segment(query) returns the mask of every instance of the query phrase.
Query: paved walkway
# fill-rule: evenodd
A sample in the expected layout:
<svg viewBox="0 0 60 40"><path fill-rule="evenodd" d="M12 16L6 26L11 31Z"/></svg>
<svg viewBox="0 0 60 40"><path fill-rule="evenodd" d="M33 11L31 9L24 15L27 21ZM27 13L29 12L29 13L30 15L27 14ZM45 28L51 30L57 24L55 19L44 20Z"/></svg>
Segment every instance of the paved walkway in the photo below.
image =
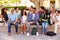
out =
<svg viewBox="0 0 60 40"><path fill-rule="evenodd" d="M11 36L8 36L7 33L7 27L0 27L0 40L60 40L60 34L56 34L58 35L52 37L44 35L39 34L41 35L38 36L34 35L35 36L31 35L28 37L26 35L22 34L17 34L19 35L15 34L15 30L12 30L12 32ZM12 27L12 29L13 29L13 28Z"/></svg>
<svg viewBox="0 0 60 40"><path fill-rule="evenodd" d="M22 34L18 34L18 35L14 33L13 32L11 36L9 36L8 37L7 32L0 32L0 40L60 40L60 35L58 34L57 36L49 37L51 36L42 35L40 34L39 36L33 35L35 36L30 35L28 38L26 35Z"/></svg>

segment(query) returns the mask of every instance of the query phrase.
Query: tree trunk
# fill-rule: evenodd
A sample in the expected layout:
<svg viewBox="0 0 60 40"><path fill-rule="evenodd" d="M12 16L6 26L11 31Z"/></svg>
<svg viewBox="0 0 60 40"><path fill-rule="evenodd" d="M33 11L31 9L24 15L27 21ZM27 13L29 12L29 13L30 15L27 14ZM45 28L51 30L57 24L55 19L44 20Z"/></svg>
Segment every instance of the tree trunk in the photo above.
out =
<svg viewBox="0 0 60 40"><path fill-rule="evenodd" d="M40 5L38 0L31 0L29 1L33 2L36 7L37 12L38 11L40 7Z"/></svg>

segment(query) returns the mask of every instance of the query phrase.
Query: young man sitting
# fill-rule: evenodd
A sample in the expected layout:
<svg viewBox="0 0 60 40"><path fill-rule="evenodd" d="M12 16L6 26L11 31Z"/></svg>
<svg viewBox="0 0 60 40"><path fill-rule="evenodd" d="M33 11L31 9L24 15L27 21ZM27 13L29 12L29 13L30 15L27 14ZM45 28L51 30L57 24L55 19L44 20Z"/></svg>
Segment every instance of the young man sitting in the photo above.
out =
<svg viewBox="0 0 60 40"><path fill-rule="evenodd" d="M28 24L29 27L26 28L28 29L27 32L28 30L27 36L29 36L29 28L31 24L36 24L37 28L36 36L37 35L39 35L38 31L39 23L38 24L39 15L40 14L36 13L36 8L34 7L32 8L32 12L28 17L28 22L29 26Z"/></svg>
<svg viewBox="0 0 60 40"><path fill-rule="evenodd" d="M14 12L14 9L11 9L11 13L9 15L8 26L8 35L11 35L11 25L15 25L16 33L18 33L18 25L16 15Z"/></svg>

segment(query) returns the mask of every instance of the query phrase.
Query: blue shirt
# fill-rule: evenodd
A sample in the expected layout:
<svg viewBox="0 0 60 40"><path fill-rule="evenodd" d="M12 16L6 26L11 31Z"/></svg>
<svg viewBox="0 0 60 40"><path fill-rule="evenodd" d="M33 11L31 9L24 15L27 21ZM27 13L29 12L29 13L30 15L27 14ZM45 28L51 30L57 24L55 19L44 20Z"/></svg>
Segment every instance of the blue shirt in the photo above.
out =
<svg viewBox="0 0 60 40"><path fill-rule="evenodd" d="M10 20L14 22L15 20L16 22L16 14L14 13L15 14L11 14L13 13L9 14L9 16L8 16Z"/></svg>
<svg viewBox="0 0 60 40"><path fill-rule="evenodd" d="M17 18L20 18L21 16L21 11L15 12L17 11L13 12L16 14Z"/></svg>
<svg viewBox="0 0 60 40"><path fill-rule="evenodd" d="M39 18L39 14L37 13L35 13L34 19L33 17L33 13L30 14L28 14L28 21L32 21L40 19Z"/></svg>

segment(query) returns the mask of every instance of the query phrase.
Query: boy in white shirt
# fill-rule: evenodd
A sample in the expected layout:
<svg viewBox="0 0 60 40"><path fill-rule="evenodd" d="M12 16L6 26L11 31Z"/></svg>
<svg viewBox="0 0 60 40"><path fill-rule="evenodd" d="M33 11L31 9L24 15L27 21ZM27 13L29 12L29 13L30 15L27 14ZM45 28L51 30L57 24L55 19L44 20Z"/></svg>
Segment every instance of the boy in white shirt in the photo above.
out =
<svg viewBox="0 0 60 40"><path fill-rule="evenodd" d="M56 19L55 23L55 27L54 32L57 33L58 26L60 25L60 13L59 15L60 11L58 10L56 10L56 14L55 19Z"/></svg>

